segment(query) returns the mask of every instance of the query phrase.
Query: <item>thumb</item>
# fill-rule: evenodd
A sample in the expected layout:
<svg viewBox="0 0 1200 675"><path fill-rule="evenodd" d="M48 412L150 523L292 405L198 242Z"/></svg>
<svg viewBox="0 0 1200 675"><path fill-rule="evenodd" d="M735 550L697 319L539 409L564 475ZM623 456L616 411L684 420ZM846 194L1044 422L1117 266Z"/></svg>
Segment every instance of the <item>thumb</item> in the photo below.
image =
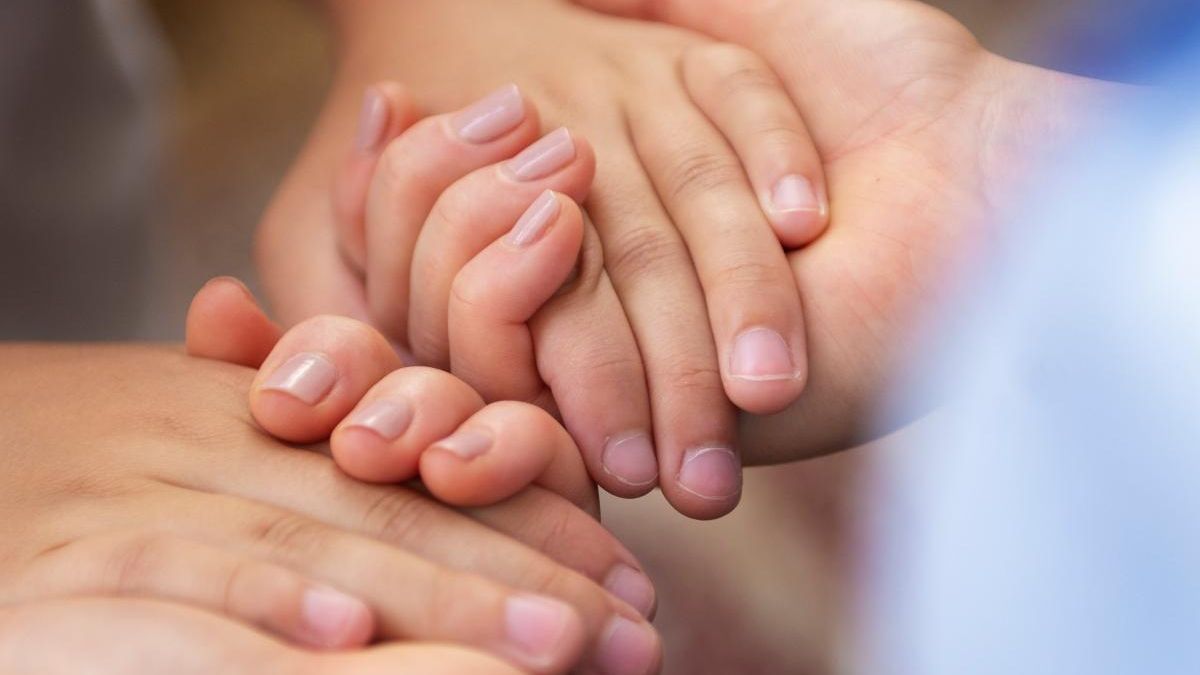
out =
<svg viewBox="0 0 1200 675"><path fill-rule="evenodd" d="M247 288L239 281L231 277L219 277L210 281L196 294L189 308L186 323L186 347L188 355L256 368L260 366L281 337L281 329L268 318Z"/></svg>

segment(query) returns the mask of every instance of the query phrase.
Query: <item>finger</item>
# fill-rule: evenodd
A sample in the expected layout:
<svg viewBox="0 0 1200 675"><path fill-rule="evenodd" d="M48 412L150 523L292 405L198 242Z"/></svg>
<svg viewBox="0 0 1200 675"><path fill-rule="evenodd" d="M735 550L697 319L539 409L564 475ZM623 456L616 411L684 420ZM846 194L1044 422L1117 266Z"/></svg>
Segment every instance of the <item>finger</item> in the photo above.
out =
<svg viewBox="0 0 1200 675"><path fill-rule="evenodd" d="M482 506L499 502L512 496L534 483L562 496L598 519L599 507L595 486L589 478L578 448L564 429L545 411L533 405L509 401L491 404L471 417L451 435L433 444L420 458L422 480L434 496L448 503L460 506Z"/></svg>
<svg viewBox="0 0 1200 675"><path fill-rule="evenodd" d="M324 649L346 649L366 645L374 634L374 619L371 609L362 601L284 567L252 559L203 544L159 534L83 539L43 555L29 573L11 587L16 593L3 593L5 603L71 596L129 596L178 601L240 620L303 646Z"/></svg>
<svg viewBox="0 0 1200 675"><path fill-rule="evenodd" d="M659 463L659 483L666 497L678 511L695 518L716 518L734 509L740 496L741 474L734 443L736 434L734 410L724 391L703 292L690 256L675 225L665 213L640 161L634 155L611 155L598 176L595 194L586 204L604 244L606 266L636 336L647 375Z"/></svg>
<svg viewBox="0 0 1200 675"><path fill-rule="evenodd" d="M511 157L536 137L539 123L534 109L514 85L508 85L462 111L422 120L387 146L368 191L366 217L367 267L367 294L373 322L392 338L401 339L406 336L411 272L410 267L417 239L426 218L443 191L453 183L474 170Z"/></svg>
<svg viewBox="0 0 1200 675"><path fill-rule="evenodd" d="M416 358L425 365L444 368L449 367L448 310L454 279L462 268L481 251L509 230L534 200L547 190L559 191L578 203L587 194L594 172L594 156L589 144L564 129L558 129L531 145L511 160L473 173L448 188L433 207L416 243L412 269L412 280L420 280L421 288L412 288L409 311L409 343Z"/></svg>
<svg viewBox="0 0 1200 675"><path fill-rule="evenodd" d="M451 434L472 415L483 407L484 402L474 390L462 381L446 372L424 367L410 367L394 371L375 384L332 433L331 450L336 463L350 476L372 482L397 483L416 477L421 454L433 443Z"/></svg>
<svg viewBox="0 0 1200 675"><path fill-rule="evenodd" d="M320 316L310 319L289 330L279 341L256 375L250 391L250 409L255 419L264 430L281 439L301 443L326 439L335 427L374 384L401 364L393 348L384 337L364 323L343 317Z"/></svg>
<svg viewBox="0 0 1200 675"><path fill-rule="evenodd" d="M645 372L634 334L604 267L602 247L594 229L586 226L583 250L576 277L532 317L529 325L536 348L537 367L570 434L578 442L592 478L611 493L625 498L646 495L658 482L658 463L652 439L652 420Z"/></svg>
<svg viewBox="0 0 1200 675"><path fill-rule="evenodd" d="M366 246L365 223L367 194L381 154L386 146L417 119L415 105L409 92L397 83L384 81L366 88L353 147L334 176L333 195L334 218L338 233L339 248L351 266L360 273L366 272Z"/></svg>
<svg viewBox="0 0 1200 675"><path fill-rule="evenodd" d="M550 594L578 607L595 607L596 584L603 584L615 595L645 613L653 607L654 589L635 558L606 528L562 498L535 486L500 505L473 510L471 519L409 489L365 484L331 468L332 460L314 453L232 455L229 470L219 481L206 472L174 477L180 484L207 492L221 492L268 504L380 540L455 569L477 573L523 590ZM605 615L582 610L589 631L601 627Z"/></svg>
<svg viewBox="0 0 1200 675"><path fill-rule="evenodd" d="M667 208L685 240L701 282L716 343L725 390L731 401L749 412L763 414L779 412L797 398L803 390L807 375L804 325L798 289L786 257L754 197L741 166L723 139L689 103L682 101L669 112L642 116L630 123L636 146Z"/></svg>
<svg viewBox="0 0 1200 675"><path fill-rule="evenodd" d="M197 292L190 305L186 321L186 347L188 355L256 368L261 365L282 334L282 330L267 317L247 288L239 281L231 277L219 277L211 280Z"/></svg>
<svg viewBox="0 0 1200 675"><path fill-rule="evenodd" d="M578 206L564 195L546 191L533 202L508 233L483 250L465 265L453 281L448 310L448 321L451 370L490 401L509 399L533 402L548 401L547 392L537 371L532 340L526 323L566 282L578 260L583 234L582 216Z"/></svg>
<svg viewBox="0 0 1200 675"><path fill-rule="evenodd" d="M573 606L549 595L518 590L488 578L454 570L385 543L264 505L248 508L244 500L223 495L207 495L203 501L179 507L219 514L221 524L203 535L217 538L228 548L293 568L352 594L369 600L377 615L380 636L385 639L451 641L485 650L538 673L561 672L578 662L592 633L580 619L585 612L600 621L615 608L599 588Z"/></svg>
<svg viewBox="0 0 1200 675"><path fill-rule="evenodd" d="M170 672L179 675L203 675L217 672L233 675L250 675L268 671L285 675L319 675L323 673L346 675L379 675L389 673L516 675L519 671L502 661L461 647L426 643L390 644L348 653L321 653L296 650L235 622L183 605L155 601L102 598L73 598L45 601L0 608L0 671L12 675L74 675L88 672L97 675L140 675L146 673Z"/></svg>
<svg viewBox="0 0 1200 675"><path fill-rule="evenodd" d="M765 213L781 243L789 249L812 243L828 225L828 202L823 167L816 147L792 100L768 64L752 52L734 45L707 43L690 49L684 56L683 71L686 84L694 102L725 137L738 156Z"/></svg>

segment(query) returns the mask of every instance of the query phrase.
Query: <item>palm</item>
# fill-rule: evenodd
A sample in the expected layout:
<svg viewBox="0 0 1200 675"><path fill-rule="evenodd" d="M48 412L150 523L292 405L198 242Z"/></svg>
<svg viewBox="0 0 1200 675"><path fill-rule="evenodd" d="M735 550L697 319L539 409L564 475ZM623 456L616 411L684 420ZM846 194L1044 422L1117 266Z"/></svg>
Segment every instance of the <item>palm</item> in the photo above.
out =
<svg viewBox="0 0 1200 675"><path fill-rule="evenodd" d="M746 426L745 449L761 464L842 449L857 439L867 406L886 385L891 363L904 352L903 337L917 312L932 300L935 278L944 273L987 215L983 178L981 124L988 118L986 70L996 64L959 23L922 4L905 0L704 0L654 3L656 17L754 48L775 67L799 106L825 160L833 206L831 230L815 244L789 256L804 300L810 335L811 381L803 397L785 413ZM600 0L600 8L615 8Z"/></svg>

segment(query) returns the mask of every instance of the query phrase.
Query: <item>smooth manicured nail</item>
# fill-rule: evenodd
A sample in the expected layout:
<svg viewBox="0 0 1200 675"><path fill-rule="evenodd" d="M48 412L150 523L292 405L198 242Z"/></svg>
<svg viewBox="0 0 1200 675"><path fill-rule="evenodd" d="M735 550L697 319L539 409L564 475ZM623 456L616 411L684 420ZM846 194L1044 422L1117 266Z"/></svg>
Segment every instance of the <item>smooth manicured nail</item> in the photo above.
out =
<svg viewBox="0 0 1200 675"><path fill-rule="evenodd" d="M730 359L730 372L733 377L746 380L763 381L794 379L798 376L795 367L791 351L786 341L778 332L765 328L755 328L744 332L735 339Z"/></svg>
<svg viewBox="0 0 1200 675"><path fill-rule="evenodd" d="M485 433L469 430L464 430L434 444L434 447L442 448L456 455L465 460L470 460L483 454L489 450L493 442L492 437Z"/></svg>
<svg viewBox="0 0 1200 675"><path fill-rule="evenodd" d="M623 563L619 563L612 568L607 576L604 583L605 588L616 597L624 601L636 609L644 616L648 617L654 606L655 598L655 591L652 583L646 575Z"/></svg>
<svg viewBox="0 0 1200 675"><path fill-rule="evenodd" d="M600 460L604 471L622 483L634 487L643 487L656 483L658 476L658 465L654 447L647 434L639 432L613 438L606 443Z"/></svg>
<svg viewBox="0 0 1200 675"><path fill-rule="evenodd" d="M306 631L314 642L321 646L341 646L355 628L361 621L361 617L369 617L370 611L360 600L328 587L311 587L303 593L301 604L301 618Z"/></svg>
<svg viewBox="0 0 1200 675"><path fill-rule="evenodd" d="M528 181L538 179L553 173L571 162L576 156L574 143L569 131L564 128L559 128L535 142L506 163L507 170L519 181Z"/></svg>
<svg viewBox="0 0 1200 675"><path fill-rule="evenodd" d="M413 410L407 402L380 399L373 402L355 411L348 417L346 426L352 428L362 428L373 432L388 442L399 437L407 430L413 419Z"/></svg>
<svg viewBox="0 0 1200 675"><path fill-rule="evenodd" d="M288 394L308 405L314 405L323 399L333 387L337 378L337 367L325 354L315 353L300 353L290 358L270 375L261 385L261 389L276 391Z"/></svg>
<svg viewBox="0 0 1200 675"><path fill-rule="evenodd" d="M355 147L361 152L371 152L377 149L382 142L389 120L389 108L387 100L379 90L374 87L368 87L365 93L355 142Z"/></svg>
<svg viewBox="0 0 1200 675"><path fill-rule="evenodd" d="M505 614L506 633L509 639L522 653L535 662L552 660L567 630L573 611L564 603L546 597L528 596L513 596L506 601Z"/></svg>
<svg viewBox="0 0 1200 675"><path fill-rule="evenodd" d="M513 129L525 119L525 104L517 85L510 84L501 88L449 118L451 126L459 137L471 143L485 143L496 139Z"/></svg>
<svg viewBox="0 0 1200 675"><path fill-rule="evenodd" d="M650 625L636 623L624 617L616 616L610 621L603 634L596 655L596 664L601 672L607 675L647 675L655 666L657 661L658 639Z"/></svg>
<svg viewBox="0 0 1200 675"><path fill-rule="evenodd" d="M800 175L788 175L778 181L772 191L771 200L774 210L778 212L789 212L803 211L820 213L822 206L811 181Z"/></svg>
<svg viewBox="0 0 1200 675"><path fill-rule="evenodd" d="M522 248L530 245L540 239L560 212L561 206L556 194L548 190L539 196L520 218L507 236L507 241L515 247Z"/></svg>
<svg viewBox="0 0 1200 675"><path fill-rule="evenodd" d="M711 500L724 500L739 494L741 487L741 469L739 460L733 451L724 447L706 447L689 450L684 454L678 478L680 486L687 491L701 498Z"/></svg>

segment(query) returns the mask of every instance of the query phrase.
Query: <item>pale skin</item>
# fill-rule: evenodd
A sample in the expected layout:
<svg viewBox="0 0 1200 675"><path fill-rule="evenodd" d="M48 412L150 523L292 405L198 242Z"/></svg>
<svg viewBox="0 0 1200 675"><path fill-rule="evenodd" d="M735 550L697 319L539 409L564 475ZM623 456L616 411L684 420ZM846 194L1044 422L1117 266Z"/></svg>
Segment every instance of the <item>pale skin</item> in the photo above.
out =
<svg viewBox="0 0 1200 675"><path fill-rule="evenodd" d="M469 0L444 3L333 3L329 10L342 37L339 76L318 127L264 220L259 239L259 262L273 304L286 324L317 313L342 313L372 322L422 363L452 369L491 399L535 400L563 417L597 482L616 495L637 496L659 485L675 506L695 517L716 517L733 508L741 491L734 405L764 413L780 409L803 390L806 374L802 310L779 241L794 247L814 240L825 226L824 180L816 153L780 84L765 86L746 117L723 115L711 80L722 72L753 70L770 84L770 70L746 51L717 46L685 31L598 18L560 3L528 0L500 5ZM455 274L546 188L586 202L590 220L583 258L593 260L594 276L531 323L538 360L529 368L498 379L452 360L447 311ZM362 91L383 77L401 80L423 108L446 115L412 125L414 104L395 85L370 87L357 134L353 130ZM364 187L327 192L355 135L359 151L347 162ZM795 198L800 177L812 188L812 208L778 208L776 201ZM385 35L377 26L415 26L443 38L427 45L415 30ZM712 176L737 172L741 182L709 190ZM747 139L746 129L758 125L778 130L772 139ZM488 63L462 60L486 51L507 55ZM543 39L513 44L516 27ZM413 157L441 157L432 166L412 167ZM476 171L472 190L451 188ZM385 122L371 113L391 102ZM365 210L352 198L365 193Z"/></svg>
<svg viewBox="0 0 1200 675"><path fill-rule="evenodd" d="M374 638L457 643L530 672L560 672L582 660L603 663L640 648L646 661L657 659L657 638L637 610L600 587L613 574L599 566L633 569L637 562L590 517L549 493L532 488L497 507L475 510L469 519L409 489L366 485L340 474L328 458L279 443L255 430L244 409L254 370L191 358L164 348L12 345L0 349L0 361L8 375L0 386L6 419L3 430L10 471L0 499L6 540L0 604L11 609L55 598L90 596L155 598L221 614L300 645L323 648L357 647ZM650 672L652 664L611 672ZM349 339L379 339L366 329ZM7 627L20 631L26 623L14 619ZM653 600L642 596L643 609L650 610Z"/></svg>

